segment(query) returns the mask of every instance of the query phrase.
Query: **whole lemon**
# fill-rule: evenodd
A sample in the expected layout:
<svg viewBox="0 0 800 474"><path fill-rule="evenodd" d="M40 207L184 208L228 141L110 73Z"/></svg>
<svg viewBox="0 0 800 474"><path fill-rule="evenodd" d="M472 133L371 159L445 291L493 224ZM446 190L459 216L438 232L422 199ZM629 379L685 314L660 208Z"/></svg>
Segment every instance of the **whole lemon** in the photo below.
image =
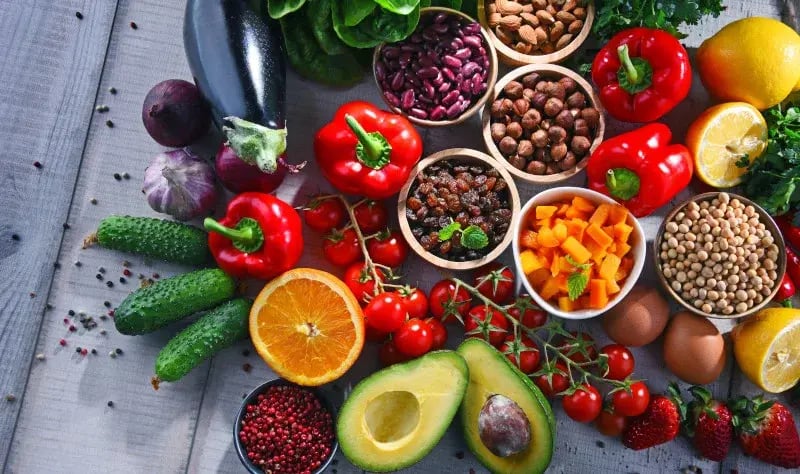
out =
<svg viewBox="0 0 800 474"><path fill-rule="evenodd" d="M711 95L723 101L742 101L747 102L762 110L779 103L800 83L800 36L788 26L775 19L759 17L752 17L735 21L727 25L714 35L704 41L697 52L696 59L699 72L702 82Z"/></svg>

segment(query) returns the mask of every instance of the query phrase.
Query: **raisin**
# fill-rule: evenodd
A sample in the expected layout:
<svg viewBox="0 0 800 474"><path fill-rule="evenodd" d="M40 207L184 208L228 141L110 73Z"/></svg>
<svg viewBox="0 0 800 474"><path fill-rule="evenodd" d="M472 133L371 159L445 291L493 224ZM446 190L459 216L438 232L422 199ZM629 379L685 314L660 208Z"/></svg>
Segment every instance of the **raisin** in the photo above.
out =
<svg viewBox="0 0 800 474"><path fill-rule="evenodd" d="M421 200L415 197L410 197L409 199L408 197L406 204L407 208L413 211L417 211L421 208L423 204Z"/></svg>

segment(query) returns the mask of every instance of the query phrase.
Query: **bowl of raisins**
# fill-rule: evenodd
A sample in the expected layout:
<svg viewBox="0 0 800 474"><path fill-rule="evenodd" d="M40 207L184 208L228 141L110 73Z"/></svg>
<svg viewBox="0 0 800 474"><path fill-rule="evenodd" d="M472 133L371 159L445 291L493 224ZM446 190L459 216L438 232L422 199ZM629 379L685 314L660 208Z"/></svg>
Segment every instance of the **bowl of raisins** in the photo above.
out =
<svg viewBox="0 0 800 474"><path fill-rule="evenodd" d="M455 270L473 269L495 260L510 244L513 238L512 224L520 209L520 198L512 176L490 156L478 151L464 148L452 148L430 155L419 162L412 171L409 179L400 191L398 203L399 222L402 233L412 249L425 260L439 267Z"/></svg>

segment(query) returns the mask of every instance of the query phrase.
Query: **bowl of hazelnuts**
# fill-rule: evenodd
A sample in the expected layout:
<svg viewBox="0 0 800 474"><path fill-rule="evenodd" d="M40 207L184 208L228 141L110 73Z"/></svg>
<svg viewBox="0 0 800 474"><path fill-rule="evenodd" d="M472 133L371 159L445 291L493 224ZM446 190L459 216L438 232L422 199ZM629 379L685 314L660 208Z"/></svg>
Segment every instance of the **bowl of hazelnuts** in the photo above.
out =
<svg viewBox="0 0 800 474"><path fill-rule="evenodd" d="M533 64L515 69L498 81L494 90L494 98L485 105L482 117L484 139L488 152L504 166L512 175L530 183L541 184L560 182L573 176L585 168L590 155L603 140L605 125L603 109L590 84L573 71L557 65Z"/></svg>

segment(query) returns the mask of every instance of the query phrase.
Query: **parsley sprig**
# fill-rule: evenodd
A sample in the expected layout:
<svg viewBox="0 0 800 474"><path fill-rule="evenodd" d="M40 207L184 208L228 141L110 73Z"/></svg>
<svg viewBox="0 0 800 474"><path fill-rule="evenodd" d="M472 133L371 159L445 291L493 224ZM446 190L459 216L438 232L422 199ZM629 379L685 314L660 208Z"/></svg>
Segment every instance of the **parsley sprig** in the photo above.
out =
<svg viewBox="0 0 800 474"><path fill-rule="evenodd" d="M606 41L616 33L625 29L638 26L661 29L666 31L680 39L688 36L678 29L684 25L696 25L703 16L710 15L717 17L725 8L720 0L605 0L598 3L596 18L593 28L594 35L602 41Z"/></svg>

